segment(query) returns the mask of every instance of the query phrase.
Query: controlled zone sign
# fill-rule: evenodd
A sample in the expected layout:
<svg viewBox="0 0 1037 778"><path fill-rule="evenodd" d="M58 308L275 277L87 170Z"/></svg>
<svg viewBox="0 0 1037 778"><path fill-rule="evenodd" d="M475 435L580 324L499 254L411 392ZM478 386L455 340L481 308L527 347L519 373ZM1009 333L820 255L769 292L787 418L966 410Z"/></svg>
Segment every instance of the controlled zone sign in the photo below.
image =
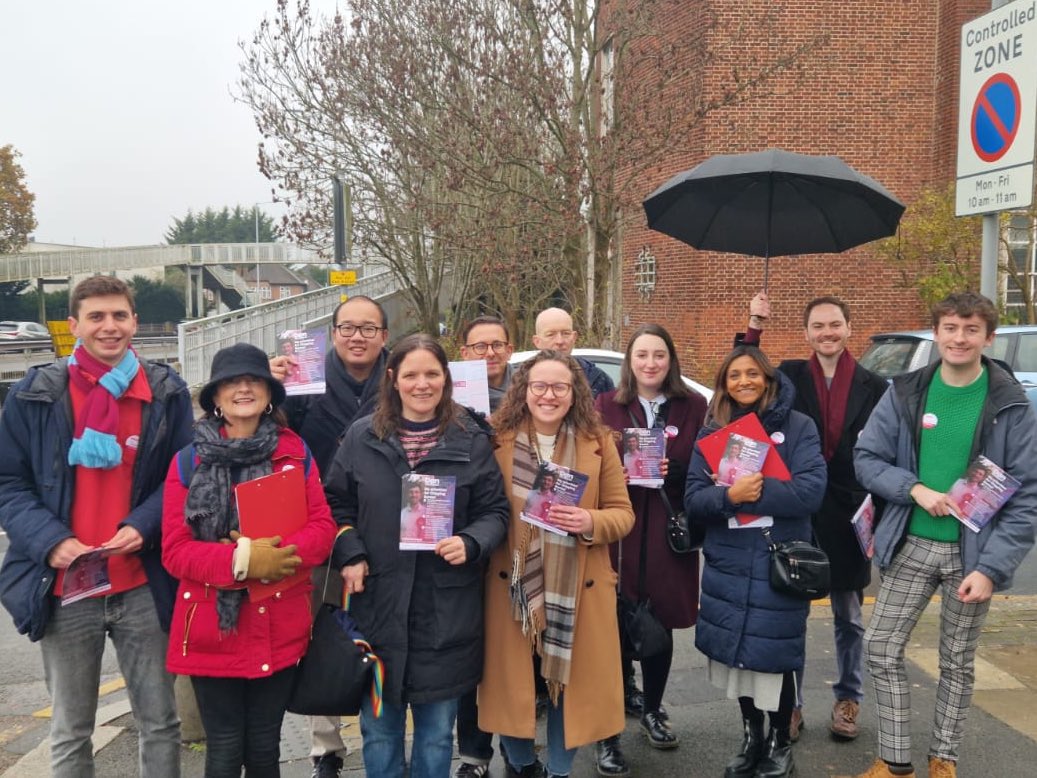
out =
<svg viewBox="0 0 1037 778"><path fill-rule="evenodd" d="M1032 200L1034 178L1035 134L1037 111L1037 0L1017 0L985 14L962 27L961 46L956 203L956 215L960 216L1029 207Z"/></svg>

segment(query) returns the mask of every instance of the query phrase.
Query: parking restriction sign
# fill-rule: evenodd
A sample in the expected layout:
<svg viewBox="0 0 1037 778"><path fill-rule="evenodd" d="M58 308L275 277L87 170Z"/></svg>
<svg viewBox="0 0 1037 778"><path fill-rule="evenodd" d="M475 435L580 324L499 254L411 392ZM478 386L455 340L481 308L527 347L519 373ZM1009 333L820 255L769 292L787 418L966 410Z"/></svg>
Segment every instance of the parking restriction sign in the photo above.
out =
<svg viewBox="0 0 1037 778"><path fill-rule="evenodd" d="M1034 177L1035 133L1037 110L1037 0L1010 3L980 17L962 27L956 201L956 214L960 216L1029 207L1032 199Z"/></svg>

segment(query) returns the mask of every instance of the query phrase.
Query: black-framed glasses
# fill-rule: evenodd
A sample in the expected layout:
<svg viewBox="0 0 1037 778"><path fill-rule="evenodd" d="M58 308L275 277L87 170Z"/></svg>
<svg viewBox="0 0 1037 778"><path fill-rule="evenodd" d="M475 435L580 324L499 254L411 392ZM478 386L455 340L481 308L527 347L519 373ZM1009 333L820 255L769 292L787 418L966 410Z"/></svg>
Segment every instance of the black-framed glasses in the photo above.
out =
<svg viewBox="0 0 1037 778"><path fill-rule="evenodd" d="M528 383L528 389L533 395L538 397L543 396L550 390L555 398L564 398L570 393L572 386L570 383L560 382L549 383L549 382L536 381Z"/></svg>
<svg viewBox="0 0 1037 778"><path fill-rule="evenodd" d="M350 323L342 323L334 326L334 327L342 337L352 337L358 330L363 338L368 339L374 338L378 333L386 329L372 324L357 325Z"/></svg>
<svg viewBox="0 0 1037 778"><path fill-rule="evenodd" d="M484 356L490 348L495 353L499 354L504 352L509 344L506 342L497 340L490 343L484 342L478 342L470 344L466 344L465 347L471 350L478 356Z"/></svg>

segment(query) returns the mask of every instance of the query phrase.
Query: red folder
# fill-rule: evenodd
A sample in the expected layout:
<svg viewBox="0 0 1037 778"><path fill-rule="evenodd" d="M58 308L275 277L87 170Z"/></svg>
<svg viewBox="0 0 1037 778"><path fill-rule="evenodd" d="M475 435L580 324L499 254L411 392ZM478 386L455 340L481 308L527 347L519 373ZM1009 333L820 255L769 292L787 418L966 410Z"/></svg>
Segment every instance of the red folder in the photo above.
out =
<svg viewBox="0 0 1037 778"><path fill-rule="evenodd" d="M305 476L302 468L290 468L239 484L234 488L241 535L254 539L269 537L277 535L284 539L305 526L308 516L305 488ZM250 599L256 602L288 589L309 578L309 573L300 569L296 573L277 582L266 583L250 579L247 584Z"/></svg>
<svg viewBox="0 0 1037 778"><path fill-rule="evenodd" d="M737 420L699 440L698 445L713 473L718 472L719 466L731 434L736 433L748 438L770 444L774 442L766 432L756 413L748 413ZM774 445L770 445L761 472L765 477L776 478L780 480L791 480L790 472L778 453ZM739 513L736 517L739 523L746 524L759 517L755 515Z"/></svg>

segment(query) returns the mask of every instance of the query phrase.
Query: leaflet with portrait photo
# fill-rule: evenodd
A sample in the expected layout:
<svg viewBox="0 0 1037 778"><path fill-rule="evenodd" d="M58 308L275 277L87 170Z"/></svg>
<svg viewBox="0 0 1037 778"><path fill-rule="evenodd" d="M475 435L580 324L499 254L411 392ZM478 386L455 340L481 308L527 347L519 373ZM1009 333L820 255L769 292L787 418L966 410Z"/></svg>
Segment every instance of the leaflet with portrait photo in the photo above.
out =
<svg viewBox="0 0 1037 778"><path fill-rule="evenodd" d="M327 347L327 332L322 328L288 329L279 334L277 338L277 356L288 356L290 364L283 383L287 395L324 394L326 389L325 362L325 354Z"/></svg>
<svg viewBox="0 0 1037 778"><path fill-rule="evenodd" d="M665 456L665 433L664 429L632 428L623 428L622 436L623 465L627 472L629 485L653 488L660 488L663 484L661 464Z"/></svg>
<svg viewBox="0 0 1037 778"><path fill-rule="evenodd" d="M559 535L569 535L567 531L552 523L549 514L552 505L577 506L590 479L587 475L554 463L546 463L539 469L520 516L522 520Z"/></svg>
<svg viewBox="0 0 1037 778"><path fill-rule="evenodd" d="M718 467L717 485L732 486L739 477L761 472L770 447L768 443L736 433L730 433L723 455Z"/></svg>
<svg viewBox="0 0 1037 778"><path fill-rule="evenodd" d="M61 601L62 606L67 605L92 596L110 591L112 587L109 576L108 559L111 553L105 548L96 548L78 555L66 568L63 579Z"/></svg>
<svg viewBox="0 0 1037 778"><path fill-rule="evenodd" d="M853 528L862 553L867 559L872 559L874 555L874 542L875 508L872 496L868 494L851 519L851 524Z"/></svg>
<svg viewBox="0 0 1037 778"><path fill-rule="evenodd" d="M987 457L979 455L968 467L962 477L954 482L947 494L957 508L951 508L951 514L972 531L977 533L992 520L994 516L1018 489L1020 482Z"/></svg>
<svg viewBox="0 0 1037 778"><path fill-rule="evenodd" d="M490 414L490 408L488 387L487 364L484 359L457 361L447 363L451 375L453 400L460 405L471 408L487 416Z"/></svg>
<svg viewBox="0 0 1037 778"><path fill-rule="evenodd" d="M400 550L434 550L437 543L453 534L453 525L456 483L456 477L426 474L410 473L401 477Z"/></svg>

